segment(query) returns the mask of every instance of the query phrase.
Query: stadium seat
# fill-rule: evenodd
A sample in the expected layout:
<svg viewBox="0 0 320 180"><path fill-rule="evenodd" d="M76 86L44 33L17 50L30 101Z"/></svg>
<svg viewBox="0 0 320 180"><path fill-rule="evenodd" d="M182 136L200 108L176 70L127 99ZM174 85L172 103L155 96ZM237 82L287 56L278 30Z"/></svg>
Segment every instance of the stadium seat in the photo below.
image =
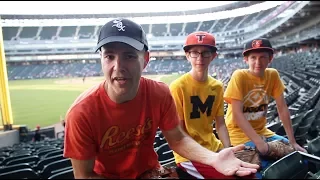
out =
<svg viewBox="0 0 320 180"><path fill-rule="evenodd" d="M278 122L271 123L267 125L267 128L274 132L277 132L278 130L282 125L282 124L280 121Z"/></svg>
<svg viewBox="0 0 320 180"><path fill-rule="evenodd" d="M312 154L316 156L320 157L320 136L318 137L315 139L314 139L308 143L308 153Z"/></svg>
<svg viewBox="0 0 320 180"><path fill-rule="evenodd" d="M33 155L31 156L30 156L22 158L12 160L7 162L6 166L7 164L7 166L21 163L29 163L31 165L35 164L39 161L39 157L34 155Z"/></svg>
<svg viewBox="0 0 320 180"><path fill-rule="evenodd" d="M38 174L31 169L29 168L24 168L26 169L21 169L0 174L0 179L39 179L39 178Z"/></svg>
<svg viewBox="0 0 320 180"><path fill-rule="evenodd" d="M2 168L0 168L0 174L3 173L9 172L21 169L28 169L28 168L32 169L32 167L27 163L19 163L21 164L16 164L8 166L6 166Z"/></svg>
<svg viewBox="0 0 320 180"><path fill-rule="evenodd" d="M26 155L22 155L16 156L8 157L3 160L1 165L6 165L7 163L8 162L13 160L22 158L26 157L30 157L32 155L30 154L24 154Z"/></svg>
<svg viewBox="0 0 320 180"><path fill-rule="evenodd" d="M157 148L155 150L158 155L158 160L161 165L164 165L172 163L175 161L173 153L168 144L169 143L165 143L161 145Z"/></svg>
<svg viewBox="0 0 320 180"><path fill-rule="evenodd" d="M44 155L42 158L47 158L58 155L63 154L63 149L59 149L61 150L55 150Z"/></svg>
<svg viewBox="0 0 320 180"><path fill-rule="evenodd" d="M296 139L297 143L302 146L306 143L307 139L307 135L310 128L312 124L315 119L314 112L317 112L314 109L313 110L309 110L309 111L305 113L305 115L301 121L296 129L294 134Z"/></svg>
<svg viewBox="0 0 320 180"><path fill-rule="evenodd" d="M274 163L265 170L262 173L263 180L264 179L294 179L298 178L299 179L303 179L307 173L308 171L308 167L303 161L302 155L296 151L280 159Z"/></svg>
<svg viewBox="0 0 320 180"><path fill-rule="evenodd" d="M45 179L46 179L52 175L55 170L59 170L59 169L72 167L72 165L70 159L63 159L61 160L57 160L59 161L52 162L44 166L43 171L41 171L41 174L40 172L42 178Z"/></svg>
<svg viewBox="0 0 320 180"><path fill-rule="evenodd" d="M40 171L41 170L43 170L44 166L52 162L54 162L60 160L65 159L62 154L60 154L58 155L49 157L41 160L37 163L36 168L36 169Z"/></svg>
<svg viewBox="0 0 320 180"><path fill-rule="evenodd" d="M57 148L50 148L52 149L48 149L37 151L39 152L35 154L39 156L40 157L41 157L55 150L60 150Z"/></svg>
<svg viewBox="0 0 320 180"><path fill-rule="evenodd" d="M61 172L55 174L49 177L48 179L74 179L73 169L67 169L69 170L65 170Z"/></svg>

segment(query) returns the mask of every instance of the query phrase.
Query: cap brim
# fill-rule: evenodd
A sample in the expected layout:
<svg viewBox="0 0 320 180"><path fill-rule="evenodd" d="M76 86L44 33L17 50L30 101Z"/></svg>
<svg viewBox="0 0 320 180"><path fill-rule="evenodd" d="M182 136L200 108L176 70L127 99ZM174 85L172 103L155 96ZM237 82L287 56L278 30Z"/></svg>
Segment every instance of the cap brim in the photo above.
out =
<svg viewBox="0 0 320 180"><path fill-rule="evenodd" d="M132 38L125 36L113 36L104 39L98 43L95 49L95 52L97 52L103 45L114 42L121 42L129 45L136 49L136 50L141 51L144 49L144 44Z"/></svg>
<svg viewBox="0 0 320 180"><path fill-rule="evenodd" d="M185 52L192 48L192 47L197 46L205 46L210 48L211 49L213 50L211 51L217 51L217 48L216 47L211 45L200 44L198 45L188 45L183 47L183 48Z"/></svg>
<svg viewBox="0 0 320 180"><path fill-rule="evenodd" d="M247 49L244 51L243 51L242 55L244 56L245 53L253 50L263 49L270 50L274 53L274 49L273 48L265 47L259 47L257 48L253 48Z"/></svg>

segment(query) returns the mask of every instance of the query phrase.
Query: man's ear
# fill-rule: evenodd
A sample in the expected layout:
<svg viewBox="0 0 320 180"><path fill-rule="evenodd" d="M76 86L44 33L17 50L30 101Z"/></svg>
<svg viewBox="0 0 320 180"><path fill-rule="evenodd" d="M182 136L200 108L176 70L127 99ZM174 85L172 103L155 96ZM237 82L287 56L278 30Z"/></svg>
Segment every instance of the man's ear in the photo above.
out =
<svg viewBox="0 0 320 180"><path fill-rule="evenodd" d="M210 61L212 61L218 56L217 52L214 52L212 55L212 60Z"/></svg>
<svg viewBox="0 0 320 180"><path fill-rule="evenodd" d="M274 55L271 55L269 61L269 63L271 63L274 57Z"/></svg>
<svg viewBox="0 0 320 180"><path fill-rule="evenodd" d="M144 65L143 69L146 67L150 59L150 55L149 51L146 51L144 54Z"/></svg>
<svg viewBox="0 0 320 180"><path fill-rule="evenodd" d="M246 63L248 63L248 56L244 56L243 62L244 61Z"/></svg>

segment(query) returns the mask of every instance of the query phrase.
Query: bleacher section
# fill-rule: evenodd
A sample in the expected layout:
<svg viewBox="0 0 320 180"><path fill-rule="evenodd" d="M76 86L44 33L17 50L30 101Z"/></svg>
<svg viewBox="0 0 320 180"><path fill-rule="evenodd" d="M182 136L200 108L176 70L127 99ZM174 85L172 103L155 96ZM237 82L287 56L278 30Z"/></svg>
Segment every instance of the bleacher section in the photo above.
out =
<svg viewBox="0 0 320 180"><path fill-rule="evenodd" d="M286 86L285 97L291 116L294 131L294 135L298 143L307 149L309 154L315 156L294 153L280 160L272 165L263 176L268 178L277 177L298 177L303 178L307 177L307 173L316 175L320 170L319 160L315 159L316 156L320 158L320 75L319 52L303 52L296 54L290 54L278 57L274 59L270 66L277 69L280 73L281 79ZM31 178L47 178L51 179L68 178L73 178L73 171L71 165L70 160L62 157L63 139L45 140L40 143L28 143L24 142L14 146L0 149L0 179L8 177ZM9 77L22 77L34 76L40 78L50 77L61 73L64 74L82 75L90 71L100 72L100 64L79 64L61 64L43 65L13 66L9 68ZM180 71L185 72L190 69L190 64L185 60L176 60L169 59L165 60L158 60L152 61L148 64L146 73L168 73ZM154 143L154 148L158 155L158 159L161 164L165 166L175 166L173 155L171 150L160 130L157 131ZM212 62L210 68L211 72L219 72L230 75L222 77L223 83L227 84L233 71L238 68L244 68L244 64L241 59L233 60L220 59ZM267 114L268 128L280 135L287 136L278 115L275 101L271 99ZM299 160L310 161L308 166L291 163ZM281 166L281 173L276 170L283 162L289 162L290 166ZM178 168L176 168L180 177L189 177ZM304 171L295 171L289 168L296 168L299 166ZM214 127L213 132L218 136Z"/></svg>
<svg viewBox="0 0 320 180"><path fill-rule="evenodd" d="M19 65L9 65L7 69L8 75L9 80L28 79L54 78L67 77L99 76L103 76L100 63L84 63L81 62L77 63L71 63L63 64L65 63L55 64L39 64ZM150 61L145 69L144 74L162 74L183 73L188 72L191 68L190 63L186 60L167 59L158 60ZM228 76L230 76L231 72L237 68L241 68L243 64L241 60L237 60L217 59L212 62L209 69L209 73L217 72L221 78Z"/></svg>
<svg viewBox="0 0 320 180"><path fill-rule="evenodd" d="M221 19L208 21L203 21L183 23L161 24L143 24L142 26L145 32L149 33L156 37L161 36L172 36L187 35L197 30L206 31L214 33L222 33L222 32L240 29L253 24L255 22L257 22L277 8L275 7L270 9L255 13L247 15L229 18L225 19ZM63 38L89 39L96 38L98 31L102 26L56 26L54 27L3 27L3 32L4 40L8 41L10 40L31 39L49 40Z"/></svg>
<svg viewBox="0 0 320 180"><path fill-rule="evenodd" d="M63 139L49 139L44 141L33 143L35 142L22 143L0 149L0 179L48 179L73 178L73 172L70 160L63 157L63 149L64 145L63 143Z"/></svg>

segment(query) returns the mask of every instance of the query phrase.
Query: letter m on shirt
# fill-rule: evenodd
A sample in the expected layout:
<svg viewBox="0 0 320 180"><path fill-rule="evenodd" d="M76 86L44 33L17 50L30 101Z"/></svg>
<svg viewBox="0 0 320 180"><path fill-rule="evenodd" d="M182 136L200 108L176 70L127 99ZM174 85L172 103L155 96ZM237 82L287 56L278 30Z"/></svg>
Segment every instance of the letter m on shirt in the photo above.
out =
<svg viewBox="0 0 320 180"><path fill-rule="evenodd" d="M205 101L204 104L198 96L191 96L190 98L192 105L192 112L190 114L190 119L195 119L200 118L200 112L204 114L205 112L207 116L209 116L211 115L213 103L215 99L215 96L209 95Z"/></svg>

